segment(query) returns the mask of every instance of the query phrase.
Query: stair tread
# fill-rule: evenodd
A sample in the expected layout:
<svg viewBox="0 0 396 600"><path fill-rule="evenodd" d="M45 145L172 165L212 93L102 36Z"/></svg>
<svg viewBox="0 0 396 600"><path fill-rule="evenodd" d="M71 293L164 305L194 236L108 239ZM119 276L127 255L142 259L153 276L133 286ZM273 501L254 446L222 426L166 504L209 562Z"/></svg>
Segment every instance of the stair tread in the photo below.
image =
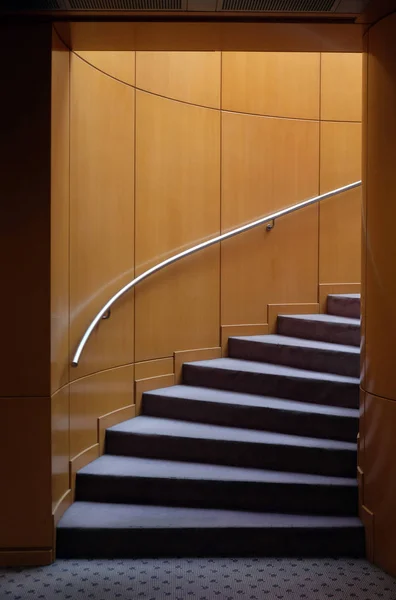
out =
<svg viewBox="0 0 396 600"><path fill-rule="evenodd" d="M218 358L209 360L190 362L185 364L197 367L203 367L213 369L222 369L243 372L248 372L266 375L274 375L292 378L308 379L331 382L355 384L359 386L360 380L357 378L316 371L307 370L286 366L268 363L229 358Z"/></svg>
<svg viewBox="0 0 396 600"><path fill-rule="evenodd" d="M348 353L356 355L360 355L360 349L354 346L311 340L302 338L298 338L275 334L270 334L268 335L244 336L233 336L229 339L244 340L258 343L309 348L315 350L323 350L341 353Z"/></svg>
<svg viewBox="0 0 396 600"><path fill-rule="evenodd" d="M204 509L161 506L101 503L77 501L66 511L58 524L58 529L144 529L173 529L260 528L264 529L273 528L315 528L319 529L348 528L362 529L362 523L357 517L345 516L320 516L268 513L262 513L217 509Z"/></svg>
<svg viewBox="0 0 396 600"><path fill-rule="evenodd" d="M102 456L79 470L78 475L118 477L126 477L189 480L232 481L247 482L310 485L340 486L357 487L357 482L355 478L325 476L300 473L293 473L260 469L246 468L198 463L191 463L158 459L106 455Z"/></svg>
<svg viewBox="0 0 396 600"><path fill-rule="evenodd" d="M188 400L193 400L216 403L237 405L288 411L319 414L354 418L358 418L359 414L359 410L335 406L321 405L312 403L281 399L276 397L264 396L219 390L213 388L209 388L186 385L176 385L165 388L158 389L144 393L144 396L149 395L153 395L177 398Z"/></svg>
<svg viewBox="0 0 396 600"><path fill-rule="evenodd" d="M280 314L278 315L284 319L294 319L306 321L321 322L334 323L342 325L351 325L360 326L361 321L358 318L344 317L336 315L326 314L288 314L284 315Z"/></svg>
<svg viewBox="0 0 396 600"><path fill-rule="evenodd" d="M358 294L350 293L348 294L330 294L327 296L331 298L348 299L360 299L362 295Z"/></svg>
<svg viewBox="0 0 396 600"><path fill-rule="evenodd" d="M283 434L264 431L243 429L176 420L144 416L139 416L109 428L107 432L128 433L145 435L179 437L198 439L267 444L287 446L297 446L324 449L345 450L356 451L356 444L348 442L316 438L312 438L295 435Z"/></svg>

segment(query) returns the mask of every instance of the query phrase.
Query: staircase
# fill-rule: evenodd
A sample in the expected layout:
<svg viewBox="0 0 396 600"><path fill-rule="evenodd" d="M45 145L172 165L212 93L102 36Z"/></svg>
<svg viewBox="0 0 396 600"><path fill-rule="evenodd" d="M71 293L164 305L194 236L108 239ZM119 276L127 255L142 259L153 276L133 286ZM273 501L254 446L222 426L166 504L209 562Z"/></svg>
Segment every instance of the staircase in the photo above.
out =
<svg viewBox="0 0 396 600"><path fill-rule="evenodd" d="M63 516L57 528L57 557L97 557L253 555L288 556L360 556L364 554L364 530L357 516L358 507L356 474L359 388L360 298L357 294L328 297L328 314L278 316L278 335L229 338L229 357L184 364L183 384L144 393L143 415L107 429L105 454L78 472L76 482L76 501Z"/></svg>

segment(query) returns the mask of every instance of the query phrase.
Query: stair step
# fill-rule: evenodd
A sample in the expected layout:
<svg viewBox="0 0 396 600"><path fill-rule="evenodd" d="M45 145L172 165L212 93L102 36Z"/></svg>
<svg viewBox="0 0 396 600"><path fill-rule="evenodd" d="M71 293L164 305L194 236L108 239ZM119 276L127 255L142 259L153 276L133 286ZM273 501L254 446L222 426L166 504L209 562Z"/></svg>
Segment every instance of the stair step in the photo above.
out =
<svg viewBox="0 0 396 600"><path fill-rule="evenodd" d="M245 394L195 386L178 385L143 393L142 402L143 415L233 427L272 431L291 434L298 432L302 436L336 439L355 442L358 431L359 410L355 409L321 405L308 402L300 402L250 394Z"/></svg>
<svg viewBox="0 0 396 600"><path fill-rule="evenodd" d="M109 428L106 433L106 452L110 454L235 466L330 475L345 477L353 477L356 473L356 444L340 441L312 438L253 430L225 427L152 417L140 416Z"/></svg>
<svg viewBox="0 0 396 600"><path fill-rule="evenodd" d="M274 514L208 509L180 508L161 506L129 505L104 503L75 502L66 512L58 524L57 533L57 558L110 558L180 556L286 556L344 556L364 556L364 528L357 517L314 516Z"/></svg>
<svg viewBox="0 0 396 600"><path fill-rule="evenodd" d="M305 315L279 315L277 323L277 332L281 335L327 342L332 343L345 345L360 346L360 320L356 319L326 314L309 314Z"/></svg>
<svg viewBox="0 0 396 600"><path fill-rule="evenodd" d="M329 295L327 299L327 311L329 314L352 318L360 319L361 299L359 294L335 294L333 295Z"/></svg>
<svg viewBox="0 0 396 600"><path fill-rule="evenodd" d="M280 335L260 335L256 336L249 336L231 337L228 341L228 357L247 360L274 363L309 370L334 373L354 377L359 377L360 369L360 350L354 346L335 344L312 340L308 340Z"/></svg>
<svg viewBox="0 0 396 600"><path fill-rule="evenodd" d="M210 360L183 364L183 383L190 385L207 387L252 394L266 395L306 402L308 399L319 404L342 406L349 408L357 408L359 404L359 379L333 374L310 371L278 365L228 358Z"/></svg>
<svg viewBox="0 0 396 600"><path fill-rule="evenodd" d="M104 455L79 471L76 480L76 499L82 501L181 506L187 507L233 509L265 512L308 513L313 514L354 515L357 511L357 483L355 478L332 477L203 464L119 456Z"/></svg>

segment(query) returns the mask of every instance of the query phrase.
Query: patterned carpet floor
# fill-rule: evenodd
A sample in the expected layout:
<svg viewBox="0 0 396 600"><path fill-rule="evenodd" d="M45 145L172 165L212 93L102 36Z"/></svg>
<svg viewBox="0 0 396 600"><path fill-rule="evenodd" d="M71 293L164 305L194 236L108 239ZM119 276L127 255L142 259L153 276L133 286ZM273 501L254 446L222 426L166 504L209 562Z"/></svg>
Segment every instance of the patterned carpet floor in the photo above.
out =
<svg viewBox="0 0 396 600"><path fill-rule="evenodd" d="M125 600L139 599L144 600L234 600L238 599L255 600L373 600L396 600L396 580L364 560L336 559L280 559L244 558L226 559L209 559L70 560L60 560L48 567L7 569L0 570L0 600L50 600L54 599L77 600L81 599L110 600L118 598Z"/></svg>

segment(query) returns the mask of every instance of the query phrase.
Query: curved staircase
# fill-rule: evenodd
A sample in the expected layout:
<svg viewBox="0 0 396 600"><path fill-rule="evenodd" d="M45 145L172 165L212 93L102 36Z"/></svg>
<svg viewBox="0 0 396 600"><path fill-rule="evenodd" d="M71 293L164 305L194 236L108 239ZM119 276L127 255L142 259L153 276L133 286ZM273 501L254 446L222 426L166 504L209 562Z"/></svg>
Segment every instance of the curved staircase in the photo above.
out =
<svg viewBox="0 0 396 600"><path fill-rule="evenodd" d="M59 557L97 557L253 555L288 556L364 556L364 529L358 517L358 494L356 476L359 382L360 298L357 294L328 297L328 314L278 316L278 335L229 338L229 357L183 364L183 384L144 393L142 415L108 429L106 433L106 453L77 473L76 500L60 521L57 531L57 552Z"/></svg>

